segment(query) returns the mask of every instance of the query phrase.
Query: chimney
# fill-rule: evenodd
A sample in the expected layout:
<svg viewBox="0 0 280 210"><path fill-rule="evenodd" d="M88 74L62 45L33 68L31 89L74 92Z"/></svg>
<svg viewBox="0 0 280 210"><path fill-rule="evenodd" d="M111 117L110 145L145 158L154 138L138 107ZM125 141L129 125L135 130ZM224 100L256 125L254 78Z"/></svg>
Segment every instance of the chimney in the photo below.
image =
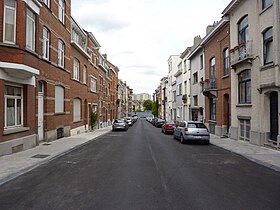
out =
<svg viewBox="0 0 280 210"><path fill-rule="evenodd" d="M107 53L103 54L104 59L107 60L107 54L105 54Z"/></svg>
<svg viewBox="0 0 280 210"><path fill-rule="evenodd" d="M202 40L200 36L200 35L196 36L194 38L194 45L195 45L199 44Z"/></svg>
<svg viewBox="0 0 280 210"><path fill-rule="evenodd" d="M215 22L211 25L208 25L206 29L206 35L212 31L218 23L218 21L213 21Z"/></svg>

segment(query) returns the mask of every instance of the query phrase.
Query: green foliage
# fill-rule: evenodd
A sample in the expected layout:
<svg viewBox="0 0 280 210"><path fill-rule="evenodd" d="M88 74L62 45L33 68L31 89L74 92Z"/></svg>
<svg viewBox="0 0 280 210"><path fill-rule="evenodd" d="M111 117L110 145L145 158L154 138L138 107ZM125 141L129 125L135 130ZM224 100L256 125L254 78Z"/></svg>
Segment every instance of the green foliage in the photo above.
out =
<svg viewBox="0 0 280 210"><path fill-rule="evenodd" d="M91 129L92 129L96 126L98 118L98 116L96 112L91 112L90 121L91 119Z"/></svg>
<svg viewBox="0 0 280 210"><path fill-rule="evenodd" d="M155 117L158 117L158 113L159 105L158 100L152 103L152 112Z"/></svg>
<svg viewBox="0 0 280 210"><path fill-rule="evenodd" d="M152 110L152 104L153 104L152 100L144 100L143 105L144 109L147 110Z"/></svg>

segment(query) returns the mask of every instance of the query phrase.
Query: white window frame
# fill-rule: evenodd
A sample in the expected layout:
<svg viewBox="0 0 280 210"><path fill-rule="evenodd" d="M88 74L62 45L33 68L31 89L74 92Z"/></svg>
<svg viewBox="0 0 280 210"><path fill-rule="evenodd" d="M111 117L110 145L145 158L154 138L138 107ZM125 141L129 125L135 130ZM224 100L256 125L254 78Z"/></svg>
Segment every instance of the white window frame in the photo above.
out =
<svg viewBox="0 0 280 210"><path fill-rule="evenodd" d="M64 42L60 39L59 38L58 45L58 66L64 68L64 60L65 50L65 46Z"/></svg>
<svg viewBox="0 0 280 210"><path fill-rule="evenodd" d="M11 7L4 4L4 15L3 20L4 18L3 23L3 42L6 43L11 44L15 44L16 40L16 17L17 3L18 2L14 1L15 3L15 7ZM14 26L13 31L14 29L13 33L14 37L13 35L13 41L6 40L6 29L5 25L6 21L6 10L9 9L14 11Z"/></svg>
<svg viewBox="0 0 280 210"><path fill-rule="evenodd" d="M87 84L87 67L88 66L84 65L83 72L83 83L86 84Z"/></svg>
<svg viewBox="0 0 280 210"><path fill-rule="evenodd" d="M49 60L50 39L50 31L47 29L49 28L43 27L43 39L42 43L43 41L42 52L42 57L47 60ZM46 37L45 35L44 33L46 33Z"/></svg>
<svg viewBox="0 0 280 210"><path fill-rule="evenodd" d="M43 0L44 4L49 8L50 6L50 0Z"/></svg>
<svg viewBox="0 0 280 210"><path fill-rule="evenodd" d="M79 81L80 77L79 78L80 74L80 64L79 60L75 58L74 60L73 67L73 79Z"/></svg>
<svg viewBox="0 0 280 210"><path fill-rule="evenodd" d="M239 119L239 127L240 125L239 129L240 127L239 139L241 140L250 141L250 137L251 125L251 121L246 119ZM243 136L242 134L243 131Z"/></svg>
<svg viewBox="0 0 280 210"><path fill-rule="evenodd" d="M18 127L23 127L23 106L24 102L23 91L23 86L11 84L5 84L5 89L7 85L8 86L18 88L22 89L21 90L21 96L18 96L6 95L4 91L4 117L5 115L4 124L4 129L8 129ZM20 124L17 124L18 114L16 108L15 108L14 112L15 110L14 116L15 114L15 121L14 125L10 126L7 125L7 117L8 119L7 112L7 100L9 99L14 99L15 101L15 107L17 107L17 100L20 99L21 101L21 120Z"/></svg>
<svg viewBox="0 0 280 210"><path fill-rule="evenodd" d="M91 92L92 92L96 93L97 91L97 79L95 77L91 76L91 81L90 88Z"/></svg>
<svg viewBox="0 0 280 210"><path fill-rule="evenodd" d="M56 87L55 85L55 113L64 113L64 105L65 89L61 86L57 85ZM62 90L61 94L62 93L61 99L60 97L59 99L59 94L58 96L60 90Z"/></svg>
<svg viewBox="0 0 280 210"><path fill-rule="evenodd" d="M26 17L26 48L31 49L29 50L35 51L35 40L36 24L35 25L36 14L29 8L27 8ZM32 27L30 28L28 28L29 26L28 22L30 22ZM29 15L29 11L31 15L32 13L32 16ZM34 31L31 30L34 29Z"/></svg>
<svg viewBox="0 0 280 210"><path fill-rule="evenodd" d="M64 25L65 21L65 1L63 0L59 0L58 3L58 8L59 6L58 11L59 9L58 13L58 17L61 23L62 22Z"/></svg>
<svg viewBox="0 0 280 210"><path fill-rule="evenodd" d="M73 101L73 122L77 122L81 121L81 114L82 116L81 111L82 111L81 107L82 103L81 104L81 99L77 98L76 97Z"/></svg>

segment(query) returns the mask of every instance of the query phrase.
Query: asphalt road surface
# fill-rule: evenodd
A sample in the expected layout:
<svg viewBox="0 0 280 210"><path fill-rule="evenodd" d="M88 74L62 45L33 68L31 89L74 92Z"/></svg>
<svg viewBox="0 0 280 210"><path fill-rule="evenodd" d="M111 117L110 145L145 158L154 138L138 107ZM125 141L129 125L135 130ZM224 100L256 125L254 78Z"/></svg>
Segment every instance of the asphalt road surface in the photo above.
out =
<svg viewBox="0 0 280 210"><path fill-rule="evenodd" d="M115 209L213 209L254 209L280 209L280 173L264 167L235 154L212 145L188 144L181 145L179 141L174 140L172 135L165 135L161 133L159 128L154 127L143 119L139 119L134 126L126 132L111 132L63 156L37 168L0 187L0 210L15 209L102 209L106 210Z"/></svg>

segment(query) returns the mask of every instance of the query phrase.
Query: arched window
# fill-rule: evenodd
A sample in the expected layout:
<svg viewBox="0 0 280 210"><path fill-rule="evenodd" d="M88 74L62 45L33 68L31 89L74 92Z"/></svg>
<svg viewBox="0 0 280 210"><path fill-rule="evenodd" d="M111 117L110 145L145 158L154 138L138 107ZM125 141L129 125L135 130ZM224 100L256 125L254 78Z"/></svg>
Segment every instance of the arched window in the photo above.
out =
<svg viewBox="0 0 280 210"><path fill-rule="evenodd" d="M224 67L224 76L229 74L229 49L227 48L223 51L223 55Z"/></svg>
<svg viewBox="0 0 280 210"><path fill-rule="evenodd" d="M60 39L59 38L58 45L58 66L62 67L63 69L64 67L64 60L65 50L65 46L64 42Z"/></svg>
<svg viewBox="0 0 280 210"><path fill-rule="evenodd" d="M238 43L241 44L246 43L248 40L248 15L245 16L239 21L238 26Z"/></svg>
<svg viewBox="0 0 280 210"><path fill-rule="evenodd" d="M263 55L264 63L265 65L273 62L273 31L271 26L270 28L266 29L263 33Z"/></svg>
<svg viewBox="0 0 280 210"><path fill-rule="evenodd" d="M73 79L79 81L80 77L80 64L79 60L75 58L74 60L73 69Z"/></svg>
<svg viewBox="0 0 280 210"><path fill-rule="evenodd" d="M238 86L239 104L251 104L251 70L243 70L238 76Z"/></svg>
<svg viewBox="0 0 280 210"><path fill-rule="evenodd" d="M55 113L63 113L64 111L64 88L61 86L55 86Z"/></svg>
<svg viewBox="0 0 280 210"><path fill-rule="evenodd" d="M75 98L73 101L73 121L76 122L81 121L81 100L79 98Z"/></svg>

